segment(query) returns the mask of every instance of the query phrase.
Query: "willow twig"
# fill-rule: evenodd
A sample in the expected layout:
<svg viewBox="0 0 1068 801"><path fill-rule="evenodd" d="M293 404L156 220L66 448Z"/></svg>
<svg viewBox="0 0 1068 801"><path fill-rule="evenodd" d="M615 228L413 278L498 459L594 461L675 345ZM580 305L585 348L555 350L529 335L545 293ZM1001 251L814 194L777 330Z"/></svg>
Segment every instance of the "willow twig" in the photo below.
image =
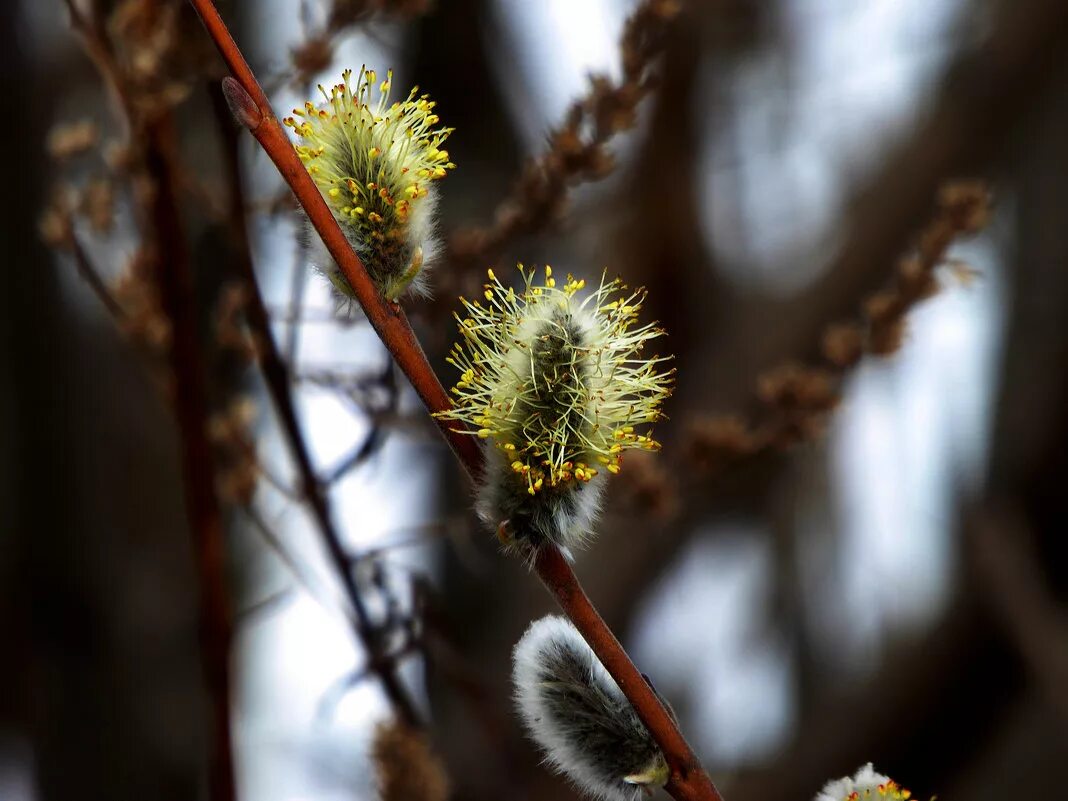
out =
<svg viewBox="0 0 1068 801"><path fill-rule="evenodd" d="M79 275L88 285L93 293L116 322L121 322L124 317L124 312L112 294L100 273L96 268L77 235L72 230L70 241L70 249Z"/></svg>
<svg viewBox="0 0 1068 801"><path fill-rule="evenodd" d="M380 296L357 255L353 252L270 107L270 103L211 0L190 0L234 76L224 80L224 90L236 118L247 127L278 168L341 270L373 327L397 362L430 412L445 411L452 404L429 364L401 308ZM543 547L533 565L540 578L597 653L663 751L672 772L667 788L678 801L723 801L669 713L590 602L569 564L554 546ZM455 423L434 418L465 470L474 478L482 473L482 455L477 442L465 432L454 430Z"/></svg>

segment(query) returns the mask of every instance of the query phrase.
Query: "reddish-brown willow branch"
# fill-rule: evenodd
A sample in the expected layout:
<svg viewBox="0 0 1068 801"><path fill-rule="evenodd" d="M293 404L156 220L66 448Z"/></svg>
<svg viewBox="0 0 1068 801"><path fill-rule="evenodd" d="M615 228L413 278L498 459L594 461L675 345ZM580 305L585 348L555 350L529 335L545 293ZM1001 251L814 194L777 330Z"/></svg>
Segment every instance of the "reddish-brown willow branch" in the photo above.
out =
<svg viewBox="0 0 1068 801"><path fill-rule="evenodd" d="M341 580L345 594L352 609L355 632L367 650L369 664L378 677L386 694L399 717L409 726L418 726L420 721L416 706L398 675L394 661L381 658L382 644L356 583L348 556L334 518L327 494L315 471L298 419L290 388L289 373L271 331L269 316L253 271L246 229L235 142L227 148L233 191L230 214L232 224L240 240L240 254L237 260L238 269L249 290L247 318L257 340L261 369L297 467L303 490L332 563ZM224 81L223 92L231 109L242 124L252 127L258 124L256 110L243 106L242 88L229 78Z"/></svg>
<svg viewBox="0 0 1068 801"><path fill-rule="evenodd" d="M233 74L233 82L226 82L224 88L236 116L253 134L291 189L351 287L368 320L383 341L427 408L433 410L448 408L448 395L430 368L425 355L401 307L386 300L377 290L358 257L349 245L313 181L305 169L277 118L272 112L267 98L212 2L208 0L190 0ZM447 421L435 420L437 425L457 455L467 463L478 464L480 460L478 445L469 437L454 431Z"/></svg>
<svg viewBox="0 0 1068 801"><path fill-rule="evenodd" d="M450 408L448 397L429 364L402 310L380 295L345 238L270 107L269 101L213 4L208 0L190 0L234 76L226 85L226 94L236 117L251 130L293 192L345 276L369 320L431 413ZM535 561L535 570L620 686L666 756L672 771L668 789L679 801L723 801L672 718L586 596L569 564L555 547L543 548ZM439 427L470 476L477 477L483 468L479 445L467 434L452 430L452 425L438 420Z"/></svg>
<svg viewBox="0 0 1068 801"><path fill-rule="evenodd" d="M213 744L209 774L210 798L214 801L235 801L230 716L231 692L229 662L232 627L226 583L226 562L222 519L214 485L213 454L207 434L207 405L203 356L201 352L195 311L193 282L174 192L175 178L168 155L174 146L168 118L164 117L149 125L146 166L154 181L152 207L155 258L162 303L171 322L173 334L169 350L176 414L178 423L187 511L193 533L200 584L200 612L202 660L212 708L211 712Z"/></svg>

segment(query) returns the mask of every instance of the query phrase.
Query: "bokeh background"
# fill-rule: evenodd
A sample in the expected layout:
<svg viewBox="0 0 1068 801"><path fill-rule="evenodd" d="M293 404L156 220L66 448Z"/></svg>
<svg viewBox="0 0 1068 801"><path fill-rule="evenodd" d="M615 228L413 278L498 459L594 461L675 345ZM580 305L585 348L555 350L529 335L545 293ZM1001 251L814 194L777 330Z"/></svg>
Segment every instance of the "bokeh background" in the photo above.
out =
<svg viewBox="0 0 1068 801"><path fill-rule="evenodd" d="M640 103L634 126L611 139L612 172L575 186L559 216L503 243L480 264L512 277L516 260L594 277L605 268L650 289L648 312L664 323L679 374L662 452L614 481L598 540L575 567L601 612L674 709L724 795L732 801L793 801L870 760L925 799L1063 798L1068 739L1068 525L1068 5L1050 0L707 0L687 3L667 32L657 88ZM184 3L88 2L119 40L151 6L173 6L173 108L186 180L181 193L216 411L248 398L259 481L237 502L223 491L235 626L233 716L239 797L259 801L376 799L370 739L392 710L351 631L345 599L300 495L291 460L257 370L226 349L219 313L238 261L225 210L234 196L226 149L236 140L251 256L290 374L303 426L373 616L385 628L458 800L573 798L575 791L540 767L509 706L509 651L531 619L555 610L548 594L471 519L466 481L382 346L359 316L337 315L326 283L309 269L284 187L255 143L220 114L218 80L225 72ZM47 247L37 230L55 189L115 181L106 225L79 211L74 226L106 281L120 281L138 247L138 194L123 189L109 146L134 141L59 0L11 0L0 12L0 79L5 89L4 286L0 302L0 800L204 798L208 723L198 656L196 586L175 428L152 349L111 318L62 248ZM539 156L592 73L621 77L619 37L638 0L451 0L369 3L353 24L330 31L327 58L294 64L293 54L323 31L337 2L264 0L218 3L281 113L360 64L395 69L397 88L417 83L437 100L457 168L441 185L442 236L490 223L527 158ZM933 210L939 186L955 178L979 178L992 189L995 211L982 233L953 243L939 294L911 311L901 348L847 371L838 409L797 445L741 456L712 471L693 456L701 420L751 412L762 373L780 364L814 359L827 324L857 316L870 294L887 285ZM409 303L409 313L443 381L454 297L480 281L455 246L438 266L436 299ZM98 131L91 152L57 160L47 137L54 126L84 120Z"/></svg>

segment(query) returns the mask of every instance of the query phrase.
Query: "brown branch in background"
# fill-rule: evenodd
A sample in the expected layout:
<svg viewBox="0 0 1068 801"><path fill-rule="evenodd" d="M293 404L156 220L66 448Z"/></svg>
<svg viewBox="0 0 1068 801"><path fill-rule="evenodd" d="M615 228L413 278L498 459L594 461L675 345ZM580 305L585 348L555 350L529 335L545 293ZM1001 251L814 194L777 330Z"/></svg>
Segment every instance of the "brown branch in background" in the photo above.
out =
<svg viewBox="0 0 1068 801"><path fill-rule="evenodd" d="M371 324L411 382L430 413L450 408L448 397L431 368L400 307L387 302L376 290L358 257L353 252L272 111L268 100L211 0L190 0L235 77L224 79L225 93L236 118L248 127L285 179L348 281ZM569 564L555 547L543 547L535 562L535 570L623 690L667 758L672 773L667 788L679 801L718 801L722 800L671 716L587 598ZM480 448L473 438L452 429L453 424L438 420L439 427L470 476L477 477L482 469Z"/></svg>
<svg viewBox="0 0 1068 801"><path fill-rule="evenodd" d="M116 301L101 274L90 258L74 229L73 212L65 198L64 193L60 192L44 211L39 221L39 227L42 240L50 247L58 251L70 253L78 273L111 316L118 322L124 318L123 310Z"/></svg>
<svg viewBox="0 0 1068 801"><path fill-rule="evenodd" d="M316 474L309 450L301 429L291 391L289 373L271 330L269 316L252 266L237 157L237 141L229 121L223 119L223 135L227 142L226 152L232 192L229 212L231 227L238 239L236 265L241 278L247 288L246 316L252 330L261 369L299 473L303 492L309 503L317 528L352 610L355 633L368 652L368 658L390 702L401 719L409 726L418 726L420 722L415 704L390 661L379 658L383 644L356 583L341 533L337 528L326 490ZM247 108L232 95L241 88L230 80L223 83L227 101L245 127L259 125L256 110Z"/></svg>
<svg viewBox="0 0 1068 801"><path fill-rule="evenodd" d="M310 85L317 75L332 65L338 40L356 26L380 17L406 21L426 13L431 5L431 0L331 0L324 24L320 27L314 27L305 20L305 28L309 29L304 41L290 49L290 60L294 72L288 83L295 87ZM303 11L306 19L308 10L305 4Z"/></svg>
<svg viewBox="0 0 1068 801"><path fill-rule="evenodd" d="M819 436L840 400L843 378L866 354L885 358L897 352L904 341L907 314L921 302L939 291L935 270L947 262L946 252L957 237L976 233L985 225L989 215L989 193L981 183L961 183L948 184L940 193L936 215L919 236L915 253L898 261L892 286L866 298L859 319L831 324L823 332L818 363L806 365L791 361L770 369L758 377L757 398L759 406L750 419L735 415L704 418L691 423L689 444L691 460L708 472L717 473L738 459L776 448L785 448Z"/></svg>
<svg viewBox="0 0 1068 801"><path fill-rule="evenodd" d="M214 801L233 801L235 797L230 719L231 692L229 664L232 627L226 582L226 553L220 507L214 485L213 454L207 431L208 417L203 354L200 347L195 308L194 287L174 190L176 183L169 156L173 149L173 131L166 115L150 124L145 166L156 181L151 190L155 240L153 248L163 306L171 322L173 333L169 355L172 369L175 409L178 423L186 504L194 541L200 584L200 616L202 657L211 706L213 744L209 769L210 798Z"/></svg>
<svg viewBox="0 0 1068 801"><path fill-rule="evenodd" d="M1020 511L989 506L976 514L967 532L983 595L1035 679L1065 720L1068 721L1068 613L1053 598L1034 550L1035 543Z"/></svg>
<svg viewBox="0 0 1068 801"><path fill-rule="evenodd" d="M570 106L561 126L549 133L549 150L525 165L509 196L499 204L493 223L485 227L460 230L451 237L448 246L448 261L457 269L482 269L496 257L513 238L537 232L552 223L564 209L569 189L580 183L602 179L613 169L614 161L606 146L615 134L635 127L639 102L653 89L654 79L650 72L652 63L663 51L668 27L679 11L679 0L644 0L625 23L621 40L622 81L615 82L603 75L592 76L589 91Z"/></svg>
<svg viewBox="0 0 1068 801"><path fill-rule="evenodd" d="M121 322L124 317L123 311L116 301L100 274L93 264L79 238L72 232L70 245L73 258L79 275L89 286L92 292L115 320Z"/></svg>
<svg viewBox="0 0 1068 801"><path fill-rule="evenodd" d="M152 266L166 320L166 343L172 374L172 383L181 454L185 502L192 534L199 585L199 617L202 665L210 704L209 797L214 801L236 801L230 714L231 691L229 662L232 628L226 577L226 554L221 511L214 484L213 456L207 430L208 417L204 362L199 346L193 282L175 193L180 181L173 168L173 135L170 107L181 93L177 84L166 81L156 69L174 45L174 8L127 6L111 20L117 27L151 18L153 24L141 29L151 40L138 72L128 71L96 14L85 15L72 0L65 0L72 26L120 107L128 131L144 131L146 140L132 159L129 176L137 197L146 206L138 219L147 249L139 252L137 264ZM119 301L106 304L114 312L125 307ZM133 36L129 46L136 48L141 43ZM120 322L129 322L131 316L123 312Z"/></svg>

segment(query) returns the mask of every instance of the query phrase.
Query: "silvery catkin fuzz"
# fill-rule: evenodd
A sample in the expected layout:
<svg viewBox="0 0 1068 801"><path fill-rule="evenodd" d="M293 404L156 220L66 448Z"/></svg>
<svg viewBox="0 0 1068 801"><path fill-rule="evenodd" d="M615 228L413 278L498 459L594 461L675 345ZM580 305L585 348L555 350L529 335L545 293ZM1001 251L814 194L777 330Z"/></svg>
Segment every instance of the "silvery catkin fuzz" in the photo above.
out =
<svg viewBox="0 0 1068 801"><path fill-rule="evenodd" d="M513 680L517 706L528 734L545 753L545 761L592 797L609 801L633 801L654 787L665 785L670 773L664 757L634 709L573 624L560 616L547 616L533 622L514 649Z"/></svg>
<svg viewBox="0 0 1068 801"><path fill-rule="evenodd" d="M436 104L413 87L405 100L388 104L393 71L376 87L377 76L373 70L360 69L355 92L350 85L352 70L343 72L343 82L326 89L318 87L325 101L319 108L310 101L283 121L301 139L295 148L346 237L382 294L393 302L407 290L427 294L426 272L438 248L434 217L437 198L433 182L445 176L447 170L455 167L441 146L453 129L436 126L440 119L433 111ZM353 299L353 291L314 231L306 230L313 264L323 271L343 298ZM377 87L377 103L371 99Z"/></svg>
<svg viewBox="0 0 1068 801"><path fill-rule="evenodd" d="M653 324L636 324L644 291L629 291L620 281L604 278L593 291L571 276L559 287L548 265L540 282L520 265L523 284L518 290L504 285L490 269L484 289L485 302L461 299L468 316L458 319L461 338L448 360L462 373L453 391L455 406L437 416L467 423L467 431L485 440L485 470L478 489L477 512L504 542L528 557L546 540L567 549L582 545L592 532L607 474L619 473L627 449L657 450L660 444L639 429L662 419L661 404L670 393L673 370L660 370L664 360L643 353L647 344L664 333Z"/></svg>

